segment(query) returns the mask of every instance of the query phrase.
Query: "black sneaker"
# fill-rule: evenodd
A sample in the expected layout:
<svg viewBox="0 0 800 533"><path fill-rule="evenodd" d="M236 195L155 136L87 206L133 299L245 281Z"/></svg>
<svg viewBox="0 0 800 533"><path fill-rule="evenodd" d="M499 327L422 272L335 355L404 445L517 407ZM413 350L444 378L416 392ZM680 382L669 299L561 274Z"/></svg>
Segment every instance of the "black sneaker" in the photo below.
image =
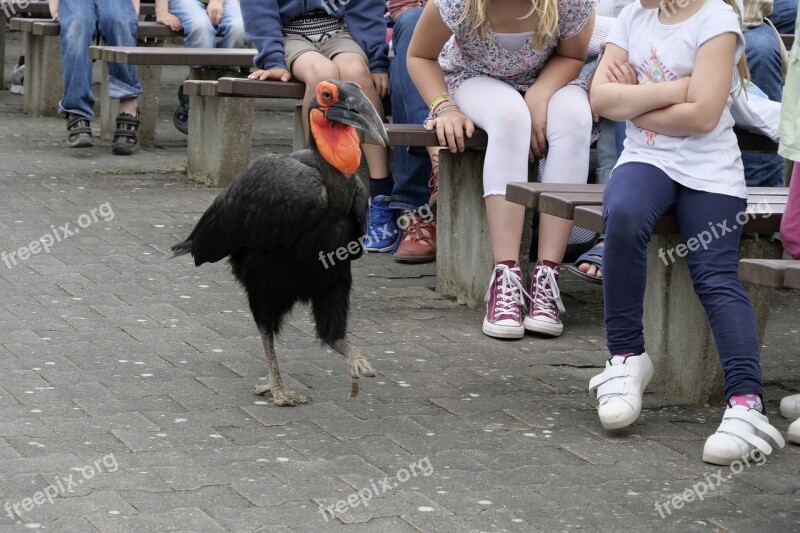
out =
<svg viewBox="0 0 800 533"><path fill-rule="evenodd" d="M189 103L189 98L184 95L182 84L178 93L180 103L173 116L173 123L177 130L184 134L188 134Z"/></svg>

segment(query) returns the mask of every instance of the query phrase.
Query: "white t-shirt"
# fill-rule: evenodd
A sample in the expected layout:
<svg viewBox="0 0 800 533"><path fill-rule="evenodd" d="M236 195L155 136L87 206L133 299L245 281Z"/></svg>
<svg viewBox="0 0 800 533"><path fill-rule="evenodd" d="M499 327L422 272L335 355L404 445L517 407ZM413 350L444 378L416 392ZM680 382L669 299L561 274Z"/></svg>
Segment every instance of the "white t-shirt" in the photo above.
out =
<svg viewBox="0 0 800 533"><path fill-rule="evenodd" d="M745 46L738 19L733 9L722 0L707 0L705 6L684 22L666 25L659 21L659 9L646 9L637 1L623 8L607 40L628 51L628 62L636 69L639 85L679 79L692 74L698 49L705 42L728 31L738 36L735 63L741 57ZM678 137L655 133L627 122L624 150L616 166L629 162L642 162L651 164L661 169L673 180L691 189L747 198L741 155L733 128L734 122L730 112L733 97L739 90L739 78L735 69L730 94L717 127L709 133Z"/></svg>

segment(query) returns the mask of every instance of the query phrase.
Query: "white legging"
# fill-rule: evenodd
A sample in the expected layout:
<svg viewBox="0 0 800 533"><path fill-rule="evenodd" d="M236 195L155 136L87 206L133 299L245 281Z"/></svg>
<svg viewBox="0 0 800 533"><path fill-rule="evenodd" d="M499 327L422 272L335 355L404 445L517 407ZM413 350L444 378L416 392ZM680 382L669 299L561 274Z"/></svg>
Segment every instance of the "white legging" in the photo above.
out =
<svg viewBox="0 0 800 533"><path fill-rule="evenodd" d="M478 127L487 131L488 139L483 176L484 197L492 195L505 195L507 183L528 181L528 164L531 134L531 118L529 109L522 95L507 83L488 77L466 79L452 96L459 107ZM560 89L549 99L546 134L548 144L547 161L541 181L549 183L585 183L588 179L592 117L587 92L579 86L571 85Z"/></svg>

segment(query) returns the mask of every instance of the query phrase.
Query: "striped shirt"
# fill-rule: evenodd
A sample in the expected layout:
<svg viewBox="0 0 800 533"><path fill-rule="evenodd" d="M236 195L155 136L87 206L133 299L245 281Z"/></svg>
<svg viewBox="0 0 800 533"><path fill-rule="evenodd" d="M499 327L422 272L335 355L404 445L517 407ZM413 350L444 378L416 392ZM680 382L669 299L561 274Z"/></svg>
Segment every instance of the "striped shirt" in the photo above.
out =
<svg viewBox="0 0 800 533"><path fill-rule="evenodd" d="M387 0L388 9L392 19L397 20L398 18L405 10L416 7L424 7L428 0Z"/></svg>

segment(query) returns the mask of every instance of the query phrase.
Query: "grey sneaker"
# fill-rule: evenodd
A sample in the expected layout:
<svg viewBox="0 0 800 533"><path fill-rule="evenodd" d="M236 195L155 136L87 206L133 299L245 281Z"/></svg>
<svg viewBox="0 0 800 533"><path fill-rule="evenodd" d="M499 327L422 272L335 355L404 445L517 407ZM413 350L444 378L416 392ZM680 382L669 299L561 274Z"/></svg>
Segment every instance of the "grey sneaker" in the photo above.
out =
<svg viewBox="0 0 800 533"><path fill-rule="evenodd" d="M25 64L21 64L23 65L18 65L13 69L11 77L11 83L9 91L14 94L24 94L24 84Z"/></svg>

